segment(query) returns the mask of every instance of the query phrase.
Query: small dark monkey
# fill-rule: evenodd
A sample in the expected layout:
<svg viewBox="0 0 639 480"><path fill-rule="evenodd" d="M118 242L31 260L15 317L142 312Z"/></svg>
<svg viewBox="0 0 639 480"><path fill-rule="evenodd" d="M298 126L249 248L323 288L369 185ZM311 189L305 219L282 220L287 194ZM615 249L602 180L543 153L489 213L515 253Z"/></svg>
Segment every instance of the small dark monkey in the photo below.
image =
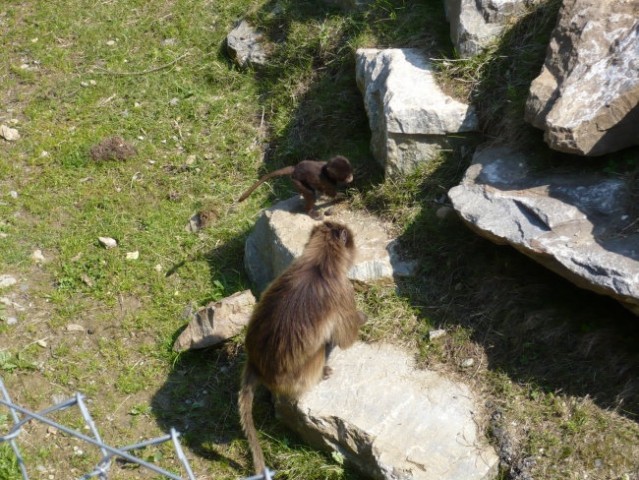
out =
<svg viewBox="0 0 639 480"><path fill-rule="evenodd" d="M327 221L314 227L303 252L264 292L251 317L246 334L245 346L247 357L243 372L238 402L241 422L248 440L257 474L261 474L265 468L263 453L259 444L252 414L252 406L255 389L260 384L264 385L275 395L295 400L331 372L325 361L331 348L336 345L342 348L350 347L357 340L359 327L366 322L366 316L357 310L354 289L346 275L353 263L356 251L351 230L343 224Z"/></svg>
<svg viewBox="0 0 639 480"><path fill-rule="evenodd" d="M330 197L335 197L337 193L336 186L352 183L353 177L353 169L348 159L342 156L336 156L327 161L303 160L296 165L283 168L264 175L239 198L237 202L243 202L259 185L272 178L278 176L290 175L296 189L305 199L305 212L315 219L319 215L313 211L317 194L324 194Z"/></svg>

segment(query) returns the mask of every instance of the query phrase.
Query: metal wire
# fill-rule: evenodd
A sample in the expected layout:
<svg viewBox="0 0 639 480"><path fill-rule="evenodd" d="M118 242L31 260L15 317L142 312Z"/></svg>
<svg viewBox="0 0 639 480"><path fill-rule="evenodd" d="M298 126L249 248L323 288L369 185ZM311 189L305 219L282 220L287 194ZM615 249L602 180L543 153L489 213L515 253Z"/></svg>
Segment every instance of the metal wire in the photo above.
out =
<svg viewBox="0 0 639 480"><path fill-rule="evenodd" d="M64 432L69 435L99 448L101 452L102 457L94 469L80 478L86 480L96 477L102 480L107 480L109 471L114 457L118 457L174 480L196 480L190 465L179 441L179 433L171 427L169 434L134 444L118 448L109 446L102 441L96 426L84 401L84 396L79 393L67 400L56 404L39 412L33 412L12 402L1 378L0 379L0 404L8 408L13 418L13 426L6 435L0 437L0 443L9 442L17 460L23 480L29 480L26 466L17 443L17 439L24 425L33 420L43 423ZM186 478L167 471L130 453L135 450L160 444L168 441L172 442L176 454L186 473ZM89 436L51 420L48 415L54 412L64 410L76 405L93 436ZM262 474L250 477L244 480L271 480L275 472L267 468ZM22 420L18 413L23 415Z"/></svg>

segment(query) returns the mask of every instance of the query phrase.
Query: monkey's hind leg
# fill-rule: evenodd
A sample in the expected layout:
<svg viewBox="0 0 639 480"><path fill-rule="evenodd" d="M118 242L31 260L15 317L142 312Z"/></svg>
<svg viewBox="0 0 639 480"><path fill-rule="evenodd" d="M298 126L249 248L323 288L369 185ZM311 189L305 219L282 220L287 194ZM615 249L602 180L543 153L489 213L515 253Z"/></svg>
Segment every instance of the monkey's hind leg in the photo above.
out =
<svg viewBox="0 0 639 480"><path fill-rule="evenodd" d="M314 210L314 206L316 201L316 196L315 192L311 189L307 188L303 183L294 179L292 180L297 191L303 196L304 200L304 211L312 218L316 220L320 220L321 216L318 212Z"/></svg>

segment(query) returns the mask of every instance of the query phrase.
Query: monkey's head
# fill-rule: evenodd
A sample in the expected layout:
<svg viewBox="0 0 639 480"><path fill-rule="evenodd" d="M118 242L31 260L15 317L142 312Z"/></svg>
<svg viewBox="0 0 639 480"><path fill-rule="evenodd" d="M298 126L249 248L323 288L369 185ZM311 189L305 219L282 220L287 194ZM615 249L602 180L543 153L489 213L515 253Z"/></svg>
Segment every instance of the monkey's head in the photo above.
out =
<svg viewBox="0 0 639 480"><path fill-rule="evenodd" d="M337 183L344 184L350 184L353 180L353 169L348 159L343 156L335 156L328 161L326 165L326 173L331 179Z"/></svg>
<svg viewBox="0 0 639 480"><path fill-rule="evenodd" d="M345 267L350 267L354 259L356 251L354 240L354 236L350 228L343 224L332 221L326 221L317 225L312 229L308 246L313 245L314 249L327 253L337 261L341 261Z"/></svg>

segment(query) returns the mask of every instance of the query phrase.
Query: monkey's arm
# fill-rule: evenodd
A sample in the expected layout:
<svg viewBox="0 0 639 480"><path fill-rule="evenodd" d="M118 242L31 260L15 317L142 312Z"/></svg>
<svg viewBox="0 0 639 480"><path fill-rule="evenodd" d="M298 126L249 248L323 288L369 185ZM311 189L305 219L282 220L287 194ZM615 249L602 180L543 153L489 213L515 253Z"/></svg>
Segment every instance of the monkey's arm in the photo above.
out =
<svg viewBox="0 0 639 480"><path fill-rule="evenodd" d="M367 318L364 314L356 310L353 304L353 308L348 311L341 314L339 319L336 322L332 335L331 342L343 349L350 347L358 338L359 327L364 324Z"/></svg>
<svg viewBox="0 0 639 480"><path fill-rule="evenodd" d="M237 201L238 203L243 201L259 186L266 181L272 178L277 176L292 175L295 169L295 166L289 166L281 169L276 170L267 174L263 176L248 189Z"/></svg>

